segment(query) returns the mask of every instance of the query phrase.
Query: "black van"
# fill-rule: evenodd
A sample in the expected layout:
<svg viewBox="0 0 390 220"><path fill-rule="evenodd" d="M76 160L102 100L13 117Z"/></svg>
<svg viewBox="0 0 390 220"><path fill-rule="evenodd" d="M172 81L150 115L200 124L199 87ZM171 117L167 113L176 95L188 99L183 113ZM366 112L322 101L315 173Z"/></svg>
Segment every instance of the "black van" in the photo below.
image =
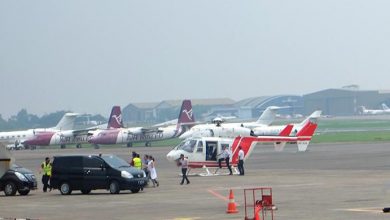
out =
<svg viewBox="0 0 390 220"><path fill-rule="evenodd" d="M52 176L50 180L51 186L52 188L60 190L61 194L65 195L69 194L74 190L80 190L84 194L88 194L91 190L100 189L108 189L112 194L116 194L123 190L129 190L134 193L138 193L147 184L147 178L144 171L132 167L124 160L114 155L88 156L79 155L77 156L55 156L52 165Z"/></svg>
<svg viewBox="0 0 390 220"><path fill-rule="evenodd" d="M11 166L4 174L0 179L0 191L4 191L5 195L8 196L14 196L17 192L21 195L27 195L30 191L31 190L37 189L37 183L35 175L29 170L15 164L12 164Z"/></svg>

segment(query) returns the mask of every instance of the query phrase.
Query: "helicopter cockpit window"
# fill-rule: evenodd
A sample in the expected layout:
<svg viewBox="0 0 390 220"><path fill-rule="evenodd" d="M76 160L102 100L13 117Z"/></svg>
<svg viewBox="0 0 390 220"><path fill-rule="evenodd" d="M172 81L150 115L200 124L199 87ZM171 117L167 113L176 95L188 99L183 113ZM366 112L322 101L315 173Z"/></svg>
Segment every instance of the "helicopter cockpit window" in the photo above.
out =
<svg viewBox="0 0 390 220"><path fill-rule="evenodd" d="M191 153L194 151L195 146L197 142L197 140L186 140L182 142L178 147L178 149L180 149L188 152Z"/></svg>
<svg viewBox="0 0 390 220"><path fill-rule="evenodd" d="M203 144L202 140L199 140L197 146L197 151L195 152L203 152Z"/></svg>

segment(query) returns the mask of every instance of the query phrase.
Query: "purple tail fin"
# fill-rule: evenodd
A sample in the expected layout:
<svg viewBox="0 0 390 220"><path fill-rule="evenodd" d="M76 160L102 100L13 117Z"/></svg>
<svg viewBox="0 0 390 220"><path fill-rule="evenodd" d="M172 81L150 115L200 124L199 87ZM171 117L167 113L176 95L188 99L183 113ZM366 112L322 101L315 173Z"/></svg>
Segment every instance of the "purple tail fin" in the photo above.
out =
<svg viewBox="0 0 390 220"><path fill-rule="evenodd" d="M122 126L122 119L121 110L120 106L113 106L112 109L108 123L107 127L108 129L113 128L121 128Z"/></svg>
<svg viewBox="0 0 390 220"><path fill-rule="evenodd" d="M188 124L189 125L194 123L195 121L193 112L192 107L191 101L189 100L183 100L181 108L179 115L178 122L177 126L180 127L179 126Z"/></svg>

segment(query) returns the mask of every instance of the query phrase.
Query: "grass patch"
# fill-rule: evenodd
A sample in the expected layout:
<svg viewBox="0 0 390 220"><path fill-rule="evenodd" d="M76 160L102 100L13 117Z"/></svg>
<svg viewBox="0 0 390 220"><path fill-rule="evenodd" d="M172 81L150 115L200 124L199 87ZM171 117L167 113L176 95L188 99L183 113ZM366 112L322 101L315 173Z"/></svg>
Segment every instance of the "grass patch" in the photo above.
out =
<svg viewBox="0 0 390 220"><path fill-rule="evenodd" d="M312 139L312 143L322 143L343 142L377 142L379 141L386 142L390 141L390 131L367 131L361 132L355 131L357 132L348 132L326 133L321 133L314 135Z"/></svg>

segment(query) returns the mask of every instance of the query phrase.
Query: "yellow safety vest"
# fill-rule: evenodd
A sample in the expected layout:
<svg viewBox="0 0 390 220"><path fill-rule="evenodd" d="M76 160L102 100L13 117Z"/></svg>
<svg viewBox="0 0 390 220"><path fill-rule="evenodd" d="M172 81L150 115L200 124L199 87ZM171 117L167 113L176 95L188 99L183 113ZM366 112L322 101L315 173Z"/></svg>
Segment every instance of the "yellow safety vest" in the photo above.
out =
<svg viewBox="0 0 390 220"><path fill-rule="evenodd" d="M134 166L134 167L138 169L142 169L142 162L140 158L133 158Z"/></svg>
<svg viewBox="0 0 390 220"><path fill-rule="evenodd" d="M52 176L51 175L52 167L50 163L48 164L45 163L47 162L43 162L42 164L44 175Z"/></svg>

